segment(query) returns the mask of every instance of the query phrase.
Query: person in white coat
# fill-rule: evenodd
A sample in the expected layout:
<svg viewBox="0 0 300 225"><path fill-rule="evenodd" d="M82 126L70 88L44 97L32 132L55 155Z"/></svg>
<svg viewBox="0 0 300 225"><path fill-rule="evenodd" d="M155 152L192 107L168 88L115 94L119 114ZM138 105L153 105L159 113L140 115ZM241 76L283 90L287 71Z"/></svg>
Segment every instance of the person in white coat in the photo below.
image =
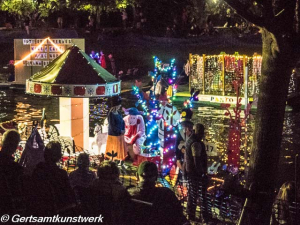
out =
<svg viewBox="0 0 300 225"><path fill-rule="evenodd" d="M129 115L128 115L123 119L125 123L125 131L124 138L126 143L132 145L133 145L133 151L134 155L139 155L141 152L141 147L146 139L145 130L145 125L143 117L141 116L139 111L135 108L130 108L128 111ZM129 153L131 157L132 158L133 158L132 154Z"/></svg>

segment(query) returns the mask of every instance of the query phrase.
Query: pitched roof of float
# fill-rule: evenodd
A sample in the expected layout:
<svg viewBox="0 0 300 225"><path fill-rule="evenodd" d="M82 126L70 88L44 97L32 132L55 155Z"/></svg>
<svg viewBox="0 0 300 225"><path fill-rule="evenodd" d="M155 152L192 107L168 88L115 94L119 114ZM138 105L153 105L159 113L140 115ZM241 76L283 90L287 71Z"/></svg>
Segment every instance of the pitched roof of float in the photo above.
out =
<svg viewBox="0 0 300 225"><path fill-rule="evenodd" d="M83 85L102 84L114 82L118 81L115 77L106 70L99 65L96 61L91 58L83 51L76 46L72 46L50 63L45 68L31 76L30 81L37 82L56 84L79 84Z"/></svg>

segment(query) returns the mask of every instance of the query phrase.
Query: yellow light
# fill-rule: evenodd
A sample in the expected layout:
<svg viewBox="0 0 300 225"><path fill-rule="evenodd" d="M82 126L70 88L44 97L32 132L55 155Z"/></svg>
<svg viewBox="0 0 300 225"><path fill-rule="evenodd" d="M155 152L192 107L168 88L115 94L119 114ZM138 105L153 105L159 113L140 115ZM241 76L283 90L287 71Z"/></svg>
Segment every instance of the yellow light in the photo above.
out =
<svg viewBox="0 0 300 225"><path fill-rule="evenodd" d="M59 47L60 46L58 46L48 37L47 39L49 40L51 44L57 48L60 53L64 53L63 52Z"/></svg>
<svg viewBox="0 0 300 225"><path fill-rule="evenodd" d="M213 177L211 179L216 181L224 183L224 180L222 179L217 178Z"/></svg>
<svg viewBox="0 0 300 225"><path fill-rule="evenodd" d="M37 52L40 47L48 40L49 40L52 45L57 48L60 53L64 52L58 48L60 47L58 47L49 37L47 38L46 38L38 45L34 51L29 54L21 60L17 62L14 64L15 66L22 62L26 60L32 55Z"/></svg>
<svg viewBox="0 0 300 225"><path fill-rule="evenodd" d="M15 65L16 65L22 62L27 59L32 55L38 51L39 47L41 47L45 42L48 38L47 38L43 40L40 45L38 45L34 51L29 54L21 60L14 64Z"/></svg>

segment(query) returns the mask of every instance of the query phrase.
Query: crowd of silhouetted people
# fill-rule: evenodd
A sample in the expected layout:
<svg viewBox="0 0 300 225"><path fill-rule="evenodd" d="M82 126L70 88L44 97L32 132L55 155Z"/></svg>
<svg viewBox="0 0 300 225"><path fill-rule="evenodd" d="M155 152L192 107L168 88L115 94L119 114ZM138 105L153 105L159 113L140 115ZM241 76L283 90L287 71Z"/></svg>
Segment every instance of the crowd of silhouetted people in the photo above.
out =
<svg viewBox="0 0 300 225"><path fill-rule="evenodd" d="M88 154L82 153L78 156L77 163L78 168L69 174L64 170L60 168L58 163L62 157L62 148L60 143L54 141L47 144L43 151L44 159L36 165L34 169L28 172L26 167L22 167L13 157L20 140L20 135L15 129L4 132L0 157L0 213L11 215L19 214L25 216L50 217L56 215L72 217L73 216L96 216L103 215L103 224L190 224L184 215L181 204L172 190L164 187L157 187L158 170L156 164L146 161L141 163L137 170L138 186L126 188L119 180L120 171L116 163L111 161L103 161L97 169L97 175L89 169L90 163ZM274 202L271 224L297 224L294 213L297 208L295 201L297 193L295 182L286 182L281 188Z"/></svg>
<svg viewBox="0 0 300 225"><path fill-rule="evenodd" d="M30 175L25 168L15 161L13 156L18 146L20 140L20 136L18 132L13 129L4 133L3 137L2 148L0 152L0 209L1 215L6 214L12 215L17 214L25 216L51 216L59 214L61 216L95 216L103 215L103 224L184 224L188 222L184 216L180 203L173 191L167 188L155 186L158 175L158 170L156 164L147 161L140 164L137 173L139 181L139 186L126 189L119 180L120 172L116 163L111 161L105 161L101 163L97 170L97 175L92 171L89 170L90 163L88 154L84 153L80 154L77 161L78 168L68 175L66 171L60 168L58 164L62 156L62 150L59 142L49 142L44 149L44 160L36 165L36 166Z"/></svg>

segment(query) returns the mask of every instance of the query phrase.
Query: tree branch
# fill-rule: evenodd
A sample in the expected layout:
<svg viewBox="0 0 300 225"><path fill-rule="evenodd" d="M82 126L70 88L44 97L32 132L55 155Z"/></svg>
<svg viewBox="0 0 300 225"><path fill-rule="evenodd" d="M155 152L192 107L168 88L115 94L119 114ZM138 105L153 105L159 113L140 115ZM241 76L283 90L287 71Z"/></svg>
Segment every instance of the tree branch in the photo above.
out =
<svg viewBox="0 0 300 225"><path fill-rule="evenodd" d="M262 18L258 17L256 17L253 13L249 12L249 8L245 8L246 5L242 4L239 0L223 0L234 9L235 9L238 14L245 19L250 22L256 25L261 27L265 27L265 24Z"/></svg>
<svg viewBox="0 0 300 225"><path fill-rule="evenodd" d="M281 31L284 32L291 33L296 32L295 25L296 21L297 21L296 14L297 4L299 0L291 0L284 2L285 4L279 8L278 7L277 13L271 21L272 28L277 30L280 28Z"/></svg>

